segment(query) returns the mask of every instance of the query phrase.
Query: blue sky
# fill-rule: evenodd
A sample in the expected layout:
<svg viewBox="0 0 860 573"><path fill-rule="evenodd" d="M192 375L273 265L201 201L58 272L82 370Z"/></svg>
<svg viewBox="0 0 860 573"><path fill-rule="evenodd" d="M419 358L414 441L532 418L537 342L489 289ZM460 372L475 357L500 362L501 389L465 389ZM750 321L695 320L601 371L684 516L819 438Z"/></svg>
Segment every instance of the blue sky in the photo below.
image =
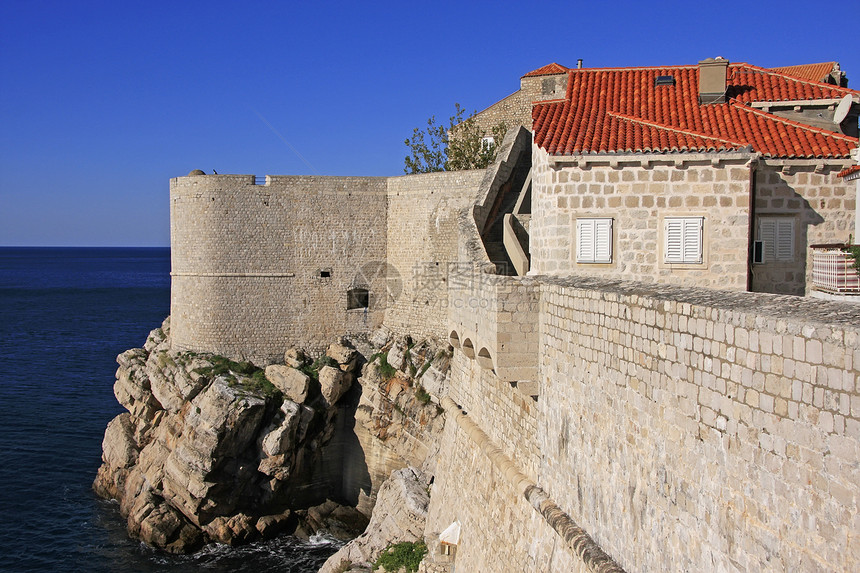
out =
<svg viewBox="0 0 860 573"><path fill-rule="evenodd" d="M518 89L520 75L551 62L572 66L582 57L586 67L689 64L717 55L766 67L837 60L847 72L851 87L860 88L860 57L855 33L856 15L850 9L826 8L827 14L810 14L808 1L721 3L669 2L314 2L175 2L6 0L0 4L0 245L164 246L169 245L168 180L197 168L221 173L359 175L396 175L402 173L406 138L431 115L448 118L456 102L478 111Z"/></svg>

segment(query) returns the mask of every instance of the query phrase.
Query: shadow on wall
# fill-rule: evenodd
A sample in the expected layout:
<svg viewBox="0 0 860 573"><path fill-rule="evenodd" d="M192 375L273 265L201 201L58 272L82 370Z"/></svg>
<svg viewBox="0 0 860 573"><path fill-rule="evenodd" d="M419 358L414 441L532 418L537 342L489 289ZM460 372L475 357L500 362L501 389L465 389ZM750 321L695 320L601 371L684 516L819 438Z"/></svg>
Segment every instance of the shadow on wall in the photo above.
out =
<svg viewBox="0 0 860 573"><path fill-rule="evenodd" d="M371 495L372 481L366 459L365 453L359 439L354 430L356 421L355 414L362 391L361 386L356 380L343 401L347 405L339 410L334 449L332 463L338 468L331 473L331 480L332 491L339 492L342 498L341 502L354 507L358 506L362 491L367 498Z"/></svg>
<svg viewBox="0 0 860 573"><path fill-rule="evenodd" d="M773 247L764 246L765 258L764 263L751 263L752 281L752 291L757 292L802 296L806 294L809 251L809 243L810 227L824 223L825 219L816 209L815 203L818 199L811 199L812 203L797 192L782 173L770 171L766 173L764 179L757 182L753 236L756 241L762 240L776 242ZM791 238L787 239L785 227L775 232L773 222L791 220ZM790 257L777 255L780 243L785 244L787 240L791 240ZM823 198L819 207L825 207Z"/></svg>

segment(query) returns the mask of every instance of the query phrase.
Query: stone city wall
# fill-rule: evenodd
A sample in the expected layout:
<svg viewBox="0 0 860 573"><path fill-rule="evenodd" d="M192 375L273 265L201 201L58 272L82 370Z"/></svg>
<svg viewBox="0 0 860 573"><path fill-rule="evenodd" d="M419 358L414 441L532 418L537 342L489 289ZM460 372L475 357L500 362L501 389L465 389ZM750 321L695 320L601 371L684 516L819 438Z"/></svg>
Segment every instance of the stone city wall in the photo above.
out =
<svg viewBox="0 0 860 573"><path fill-rule="evenodd" d="M456 349L451 365L451 382L448 389L448 396L472 417L493 443L507 456L516 461L519 470L535 481L539 474L540 454L537 434L538 422L538 405L532 398L524 394L507 381L501 380L489 370L483 368L473 359L465 355L461 349Z"/></svg>
<svg viewBox="0 0 860 573"><path fill-rule="evenodd" d="M641 162L600 163L554 164L545 151L534 146L533 195L530 245L532 273L557 275L582 274L627 280L654 281L682 285L747 290L747 255L749 247L750 153L688 155L676 165L673 159L658 155L643 157ZM665 263L664 226L665 217L704 217L702 264ZM589 217L613 218L611 263L577 263L576 219Z"/></svg>
<svg viewBox="0 0 860 573"><path fill-rule="evenodd" d="M385 280L379 278L378 265L385 260L387 235L387 182L386 178L354 177L269 176L265 185L256 185L254 175L199 175L171 179L171 238L172 272L171 305L173 344L176 349L212 352L262 363L278 361L286 348L296 345L314 354L342 335L369 331L381 324L386 300ZM370 308L347 310L347 291L356 286L370 287Z"/></svg>
<svg viewBox="0 0 860 573"><path fill-rule="evenodd" d="M852 182L842 180L835 175L848 165L848 161L835 161L829 164L818 161L785 161L780 163L763 161L756 170L755 207L756 218L772 216L792 219L794 227L794 251L792 260L753 265L753 291L802 295L806 294L806 286L812 282L812 252L808 247L815 244L840 242L847 243L852 236L856 237L855 223L856 187ZM757 229L755 239L759 238Z"/></svg>
<svg viewBox="0 0 860 573"><path fill-rule="evenodd" d="M510 129L522 125L531 130L532 124L532 115L531 111L532 101L525 92L519 90L474 115L476 123L488 136L492 134L492 128L500 124L504 124Z"/></svg>
<svg viewBox="0 0 860 573"><path fill-rule="evenodd" d="M399 278L399 284L392 280L392 288L400 289L398 295L391 300L385 315L385 325L397 333L415 336L431 336L443 339L447 338L447 291L449 276L458 265L457 222L460 211L473 204L485 170L466 171L412 175L393 177L388 180L387 233L387 262Z"/></svg>
<svg viewBox="0 0 860 573"><path fill-rule="evenodd" d="M855 571L859 569L860 493L860 306L781 296L570 278L545 280L541 294L541 353L537 435L541 443L540 486L627 571Z"/></svg>
<svg viewBox="0 0 860 573"><path fill-rule="evenodd" d="M584 573L588 570L541 515L525 498L521 487L487 455L486 450L492 451L493 443L473 435L457 423L452 412L448 411L428 513L425 532L432 561L450 564L451 558L440 555L438 534L455 521L460 521L461 533L453 560L454 570L493 573L506 573L511 571ZM491 428L498 423L484 417L485 411L477 407L468 414L483 429Z"/></svg>

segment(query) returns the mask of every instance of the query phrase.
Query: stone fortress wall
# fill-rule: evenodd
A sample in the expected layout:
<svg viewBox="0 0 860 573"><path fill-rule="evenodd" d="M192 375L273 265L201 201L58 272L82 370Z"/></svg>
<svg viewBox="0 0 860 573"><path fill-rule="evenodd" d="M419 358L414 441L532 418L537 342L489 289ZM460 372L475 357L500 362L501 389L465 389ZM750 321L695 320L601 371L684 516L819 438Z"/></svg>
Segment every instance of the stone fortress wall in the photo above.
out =
<svg viewBox="0 0 860 573"><path fill-rule="evenodd" d="M387 180L383 178L353 177L267 177L266 184L255 184L254 175L198 175L171 179L171 226L172 272L171 305L173 344L176 349L214 352L234 358L250 359L261 364L282 360L285 349L295 345L314 353L344 334L368 332L382 323L385 306L385 281L377 272L379 263L386 260L387 220ZM370 286L370 308L347 310L347 292L355 286Z"/></svg>
<svg viewBox="0 0 860 573"><path fill-rule="evenodd" d="M174 347L181 350L207 351L266 364L281 359L285 349L295 345L315 355L340 336L369 333L383 323L397 333L444 338L447 319L447 277L457 256L457 216L472 202L485 172L477 170L386 178L362 177L267 176L264 181L251 175L193 175L171 179L171 230L172 264L171 312ZM347 292L356 287L369 288L369 308L348 310Z"/></svg>
<svg viewBox="0 0 860 573"><path fill-rule="evenodd" d="M748 293L731 293L658 287L611 286L560 280L543 287L540 430L543 459L541 474L558 503L629 571L668 570L856 570L860 565L860 548L857 544L860 461L860 308L852 305Z"/></svg>
<svg viewBox="0 0 860 573"><path fill-rule="evenodd" d="M578 278L541 277L540 284L538 399L534 403L457 349L450 394L484 435L447 426L426 531L439 532L456 519L463 525L456 560L456 569L493 571L558 571L581 570L576 543L565 543L577 524L626 571L856 570L860 565L860 517L860 307L782 296ZM548 511L523 489L520 474L535 482L561 511Z"/></svg>
<svg viewBox="0 0 860 573"><path fill-rule="evenodd" d="M392 177L388 183L388 202L387 261L400 277L400 294L386 307L385 325L397 332L419 337L428 336L444 338L447 321L448 283L451 274L456 271L455 263L458 259L458 214L474 203L475 195L484 175L484 169L444 173L435 173Z"/></svg>

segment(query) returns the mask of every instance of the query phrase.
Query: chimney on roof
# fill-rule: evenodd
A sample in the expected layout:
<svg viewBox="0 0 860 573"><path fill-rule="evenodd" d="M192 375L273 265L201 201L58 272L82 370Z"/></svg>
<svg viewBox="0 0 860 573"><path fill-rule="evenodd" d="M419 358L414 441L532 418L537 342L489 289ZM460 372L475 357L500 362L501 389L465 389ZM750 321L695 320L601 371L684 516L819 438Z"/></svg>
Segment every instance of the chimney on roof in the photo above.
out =
<svg viewBox="0 0 860 573"><path fill-rule="evenodd" d="M709 58L699 62L699 103L705 105L712 104L725 103L726 99L727 83L727 74L728 60L719 56L716 58Z"/></svg>
<svg viewBox="0 0 860 573"><path fill-rule="evenodd" d="M581 69L583 66L583 59L577 59L577 69Z"/></svg>

